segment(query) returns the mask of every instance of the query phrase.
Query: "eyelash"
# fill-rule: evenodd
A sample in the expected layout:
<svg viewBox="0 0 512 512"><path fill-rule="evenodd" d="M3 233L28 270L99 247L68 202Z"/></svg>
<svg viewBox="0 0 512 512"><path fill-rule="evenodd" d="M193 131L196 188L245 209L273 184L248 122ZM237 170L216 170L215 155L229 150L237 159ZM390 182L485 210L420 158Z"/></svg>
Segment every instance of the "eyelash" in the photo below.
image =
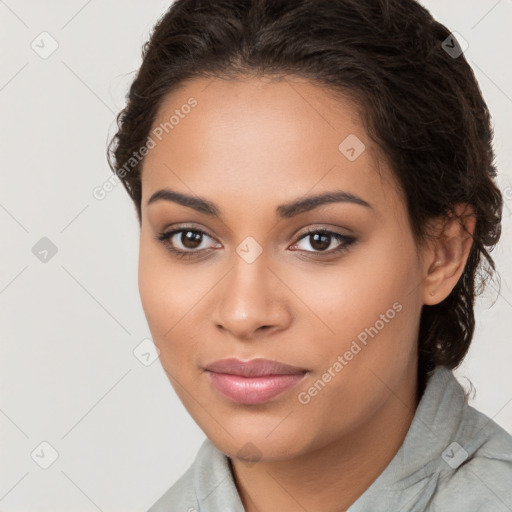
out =
<svg viewBox="0 0 512 512"><path fill-rule="evenodd" d="M174 247L169 243L171 238L178 233L191 232L203 235L213 239L208 233L196 228L184 226L180 226L168 232L163 232L159 233L155 236L156 240L164 244L165 248L178 258L183 259L198 257L202 251L207 251L210 249L188 250L181 250ZM299 237L293 245L295 245L312 234L320 234L329 236L341 243L337 248L326 251L306 251L302 250L302 252L332 256L348 251L350 246L356 242L355 238L332 231L318 228L310 228Z"/></svg>

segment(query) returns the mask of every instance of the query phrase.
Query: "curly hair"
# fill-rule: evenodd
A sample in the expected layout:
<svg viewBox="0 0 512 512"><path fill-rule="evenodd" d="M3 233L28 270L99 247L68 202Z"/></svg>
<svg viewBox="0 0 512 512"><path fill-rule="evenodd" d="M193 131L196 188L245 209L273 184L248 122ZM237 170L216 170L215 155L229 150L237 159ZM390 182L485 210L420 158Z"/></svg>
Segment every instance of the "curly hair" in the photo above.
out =
<svg viewBox="0 0 512 512"><path fill-rule="evenodd" d="M107 152L110 168L121 180L134 203L141 223L141 174L143 159L136 160L128 172L123 166L146 141L160 106L168 94L195 78L235 78L245 76L297 76L354 99L368 135L382 151L405 194L409 218L415 240L419 243L427 238L429 219L455 215L455 204L464 203L472 205L476 219L472 245L463 274L448 297L439 304L422 306L418 339L418 379L423 385L437 365L454 368L461 363L469 348L475 328L474 305L479 276L483 281L496 269L489 253L500 238L503 198L495 182L496 169L492 144L493 132L490 115L475 77L455 37L415 0L176 0L158 21L142 51L143 61L128 92L126 105L117 118L117 132L110 141Z"/></svg>

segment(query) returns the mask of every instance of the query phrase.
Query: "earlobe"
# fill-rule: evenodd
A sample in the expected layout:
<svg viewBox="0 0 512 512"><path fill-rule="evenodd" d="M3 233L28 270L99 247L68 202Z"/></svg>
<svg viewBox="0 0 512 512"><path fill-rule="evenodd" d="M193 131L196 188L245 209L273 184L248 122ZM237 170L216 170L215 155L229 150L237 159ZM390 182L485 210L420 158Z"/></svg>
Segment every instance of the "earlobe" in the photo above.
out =
<svg viewBox="0 0 512 512"><path fill-rule="evenodd" d="M430 263L424 281L423 303L427 305L434 305L443 301L451 292L460 278L464 270L466 262L470 252L473 240L473 235L476 223L476 219L472 206L465 204L459 204L455 209L455 214L438 223L435 236L432 242L434 248L430 252Z"/></svg>

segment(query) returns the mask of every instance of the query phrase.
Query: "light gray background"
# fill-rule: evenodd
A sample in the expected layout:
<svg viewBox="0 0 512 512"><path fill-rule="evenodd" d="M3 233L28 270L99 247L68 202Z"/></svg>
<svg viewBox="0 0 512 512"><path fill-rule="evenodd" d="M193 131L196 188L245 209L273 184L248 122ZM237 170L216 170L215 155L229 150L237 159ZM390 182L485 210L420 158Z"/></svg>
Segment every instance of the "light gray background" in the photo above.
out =
<svg viewBox="0 0 512 512"><path fill-rule="evenodd" d="M91 191L111 176L105 157L106 140L114 131L114 116L123 106L126 91L140 62L141 47L154 23L170 3L161 1L77 0L67 2L0 0L2 62L0 79L1 153L0 221L3 245L0 281L1 332L0 401L1 452L0 467L0 511L145 511L189 467L204 436L177 399L158 360L146 367L132 352L149 334L137 290L138 229L133 205L120 184L101 201L95 199ZM512 130L512 68L509 55L512 44L512 4L510 0L426 0L422 3L440 20L470 43L465 53L476 74L493 117L500 186L506 195L502 241L494 253L501 277L501 294L490 289L479 303L476 335L467 359L455 373L466 388L471 380L478 393L471 403L512 433L511 327L512 307L512 228L511 224L512 186L510 134ZM45 264L33 254L32 248L44 236L59 249ZM46 30L60 46L45 60L31 48L33 40L39 52L51 50L52 41L42 33ZM47 441L59 456L47 470L39 466L51 462L52 450L41 442Z"/></svg>

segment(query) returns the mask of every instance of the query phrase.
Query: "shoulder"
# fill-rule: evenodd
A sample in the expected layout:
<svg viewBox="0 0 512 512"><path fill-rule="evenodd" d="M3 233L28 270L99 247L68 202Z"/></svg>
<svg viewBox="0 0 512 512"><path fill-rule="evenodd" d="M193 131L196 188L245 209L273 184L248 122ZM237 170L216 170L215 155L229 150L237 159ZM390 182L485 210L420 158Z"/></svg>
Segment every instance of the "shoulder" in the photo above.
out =
<svg viewBox="0 0 512 512"><path fill-rule="evenodd" d="M512 512L512 436L490 418L465 403L460 424L452 443L442 453L443 464L438 476L438 486L430 510L434 512L448 510L458 510L486 512Z"/></svg>
<svg viewBox="0 0 512 512"><path fill-rule="evenodd" d="M197 512L201 510L229 510L233 512L243 512L244 509L235 485L227 457L212 444L210 440L206 438L199 450L192 464L188 469L151 507L147 512Z"/></svg>
<svg viewBox="0 0 512 512"><path fill-rule="evenodd" d="M194 489L194 462L183 475L156 501L147 512L197 512L198 506L196 495Z"/></svg>
<svg viewBox="0 0 512 512"><path fill-rule="evenodd" d="M204 462L205 457L208 457L205 441L199 449L193 462L185 472L151 507L147 512L197 512L199 509L195 484L196 477L199 465Z"/></svg>

